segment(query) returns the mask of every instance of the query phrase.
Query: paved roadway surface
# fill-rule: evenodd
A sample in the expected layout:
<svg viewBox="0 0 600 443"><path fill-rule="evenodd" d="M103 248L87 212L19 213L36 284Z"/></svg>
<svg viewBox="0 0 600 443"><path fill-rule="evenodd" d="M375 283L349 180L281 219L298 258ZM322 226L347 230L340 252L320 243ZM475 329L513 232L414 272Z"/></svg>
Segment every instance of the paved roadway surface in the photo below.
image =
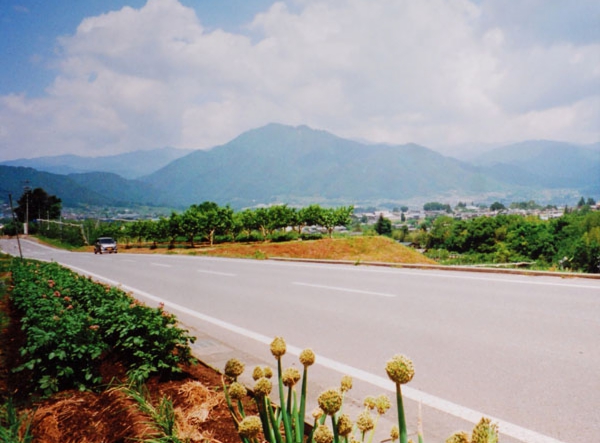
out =
<svg viewBox="0 0 600 443"><path fill-rule="evenodd" d="M347 406L354 416L365 396L386 393L393 399L392 386L384 371L386 361L399 352L413 359L417 372L412 382L404 387L409 427L414 434L418 404L422 405L426 442L442 442L456 430L470 430L482 414L498 421L503 443L520 442L543 443L596 442L600 433L600 280L382 268L355 266L226 259L173 255L161 255L68 253L22 240L24 256L56 261L93 277L121 286L152 306L162 301L198 338L193 351L202 360L220 369L231 356L246 362L248 375L256 364L275 364L268 345L275 335L283 336L288 344L286 365L299 365L296 355L307 346L317 353L317 364L310 370L311 402L325 388L337 386L343 373L354 376L354 386ZM16 255L16 241L0 240L1 250ZM379 423L379 439L384 439L393 416Z"/></svg>

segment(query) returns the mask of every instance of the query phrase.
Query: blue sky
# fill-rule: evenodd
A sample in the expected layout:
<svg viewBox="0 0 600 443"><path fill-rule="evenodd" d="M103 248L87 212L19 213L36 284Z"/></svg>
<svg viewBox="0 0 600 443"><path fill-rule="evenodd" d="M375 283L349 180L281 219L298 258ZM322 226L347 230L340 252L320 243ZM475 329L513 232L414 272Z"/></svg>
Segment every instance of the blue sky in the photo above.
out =
<svg viewBox="0 0 600 443"><path fill-rule="evenodd" d="M529 139L550 139L586 144L600 141L600 2L593 0L292 0L277 2L269 0L2 0L0 8L0 160L70 153L97 156L165 146L205 149L228 141L242 132L274 121L293 125L306 124L344 137L388 143L418 143L449 154L459 147L509 143Z"/></svg>

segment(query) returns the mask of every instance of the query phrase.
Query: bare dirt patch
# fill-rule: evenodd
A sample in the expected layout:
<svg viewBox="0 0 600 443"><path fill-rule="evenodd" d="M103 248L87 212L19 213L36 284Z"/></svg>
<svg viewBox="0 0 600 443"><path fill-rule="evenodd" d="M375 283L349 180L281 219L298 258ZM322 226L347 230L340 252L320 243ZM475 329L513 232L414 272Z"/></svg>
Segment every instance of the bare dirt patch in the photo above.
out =
<svg viewBox="0 0 600 443"><path fill-rule="evenodd" d="M402 245L389 238L378 236L374 237L359 236L355 237L284 242L279 243L267 242L262 242L246 244L232 243L212 245L200 244L193 248L185 245L169 250L165 247L152 249L144 245L140 246L134 245L127 249L122 245L120 252L131 253L159 253L205 255L238 258L256 258L260 259L277 258L295 258L325 260L339 260L355 262L374 262L420 264L436 264L434 260L429 259L417 251Z"/></svg>

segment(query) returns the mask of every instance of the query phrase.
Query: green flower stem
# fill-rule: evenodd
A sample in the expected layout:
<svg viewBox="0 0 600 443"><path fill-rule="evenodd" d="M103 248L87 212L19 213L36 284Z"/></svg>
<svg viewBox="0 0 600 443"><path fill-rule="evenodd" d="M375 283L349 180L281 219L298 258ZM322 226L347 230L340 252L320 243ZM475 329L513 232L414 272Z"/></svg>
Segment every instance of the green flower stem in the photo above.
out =
<svg viewBox="0 0 600 443"><path fill-rule="evenodd" d="M246 417L245 412L242 401L241 399L237 401L238 411L242 419Z"/></svg>
<svg viewBox="0 0 600 443"><path fill-rule="evenodd" d="M268 412L271 424L270 429L271 433L274 434L275 443L283 443L281 435L279 431L279 420L275 418L274 409L270 403L269 399L265 399Z"/></svg>
<svg viewBox="0 0 600 443"><path fill-rule="evenodd" d="M300 404L300 408L298 418L298 423L304 424L306 413L306 407L307 385L308 367L304 366L302 381L301 393ZM297 437L296 443L301 443L303 429L302 429L299 440L298 437L298 432Z"/></svg>
<svg viewBox="0 0 600 443"><path fill-rule="evenodd" d="M332 425L334 437L333 443L339 443L339 438L337 420L336 416L335 414L331 416Z"/></svg>
<svg viewBox="0 0 600 443"><path fill-rule="evenodd" d="M280 401L281 413L283 421L286 442L291 443L293 440L293 435L291 431L290 420L286 406L284 394L284 389L282 377L282 369L281 358L279 357L277 358L278 368L278 380Z"/></svg>
<svg viewBox="0 0 600 443"><path fill-rule="evenodd" d="M276 443L274 435L272 430L270 426L269 417L267 413L267 399L263 397L261 398L255 397L255 400L261 421L264 437L269 443Z"/></svg>
<svg viewBox="0 0 600 443"><path fill-rule="evenodd" d="M287 400L287 410L288 414L292 414L292 396L293 398L292 390L293 390L292 386L290 386L288 387Z"/></svg>
<svg viewBox="0 0 600 443"><path fill-rule="evenodd" d="M292 419L293 418L292 426L294 433L295 440L293 441L296 443L302 443L302 441L304 430L304 420L300 413L298 408L297 395L294 389L293 394L294 401L293 399Z"/></svg>
<svg viewBox="0 0 600 443"><path fill-rule="evenodd" d="M227 406L235 422L236 427L236 429L239 424L239 421L236 414L232 404L231 401L226 383L223 380L223 384L224 394L226 400Z"/></svg>
<svg viewBox="0 0 600 443"><path fill-rule="evenodd" d="M400 443L408 443L407 430L403 401L401 390L401 384L396 382L396 395L398 415L399 431Z"/></svg>

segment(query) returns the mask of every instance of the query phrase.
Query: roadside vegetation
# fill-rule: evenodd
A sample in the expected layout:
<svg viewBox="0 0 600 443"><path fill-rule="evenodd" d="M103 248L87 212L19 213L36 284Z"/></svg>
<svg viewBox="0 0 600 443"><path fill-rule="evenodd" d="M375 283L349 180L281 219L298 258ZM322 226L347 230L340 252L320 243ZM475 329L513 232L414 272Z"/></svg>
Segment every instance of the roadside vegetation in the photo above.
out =
<svg viewBox="0 0 600 443"><path fill-rule="evenodd" d="M72 249L83 248L102 236L114 237L120 244L122 249L130 249L211 254L259 258L295 255L300 258L325 258L361 261L379 261L402 262L404 255L376 254L378 258L368 257L363 254L339 257L339 247L332 249L328 257L325 249L341 243L332 243L331 239L381 236L390 238L424 252L427 258L440 264L467 265L519 266L542 270L600 273L600 211L594 210L595 200L582 198L572 209L566 207L561 217L543 219L536 215L507 214L505 206L497 202L490 207L493 213L469 218L456 217L449 204L431 202L424 205L424 211L435 212L422 220L406 220L396 223L380 215L375 223L368 223L366 218L355 216L353 206L325 208L315 204L300 208L280 205L235 211L230 207L208 202L190 206L187 210L154 220L114 221L87 220L80 222L64 222L45 218L29 224L29 232L54 245ZM37 189L31 193L30 213L60 214L60 200ZM286 247L272 247L276 243L294 244L301 240L320 240L320 246ZM523 211L544 209L532 202L511 203L510 208ZM15 222L6 224L4 232L12 236L21 229ZM21 222L26 211L22 207L25 198L21 197L16 213ZM408 208L402 207L402 216Z"/></svg>
<svg viewBox="0 0 600 443"><path fill-rule="evenodd" d="M536 269L559 270L592 273L600 273L600 212L584 208L570 211L558 218L547 220L534 216L508 215L500 214L494 217L479 217L467 220L459 220L446 216L441 216L424 223L415 231L408 235L404 236L403 240L412 242L425 250L427 256L443 264L494 264L498 265L514 263L526 265Z"/></svg>
<svg viewBox="0 0 600 443"><path fill-rule="evenodd" d="M145 306L120 289L96 283L53 262L47 263L25 260L13 260L11 268L12 282L11 301L15 309L21 313L21 328L26 337L20 352L19 363L13 372L23 372L31 385L31 390L46 395L65 389L86 389L98 386L102 380L98 363L105 359L116 358L124 365L129 379L137 383L145 382L150 376L157 374L169 374L179 371L179 365L189 363L192 359L189 345L194 339L184 330L178 328L176 318L162 309Z"/></svg>
<svg viewBox="0 0 600 443"><path fill-rule="evenodd" d="M127 441L175 443L226 442L220 436L215 439L215 430L221 435L232 435L233 425L225 433L217 429L221 422L217 420L207 423L208 416L224 400L216 390L219 378L215 371L195 362L189 346L195 339L178 325L176 318L161 307L153 308L144 305L117 288L96 283L57 264L17 259L0 253L0 441L7 443L61 443L66 441L114 443ZM200 382L187 371L206 374L211 387Z"/></svg>

